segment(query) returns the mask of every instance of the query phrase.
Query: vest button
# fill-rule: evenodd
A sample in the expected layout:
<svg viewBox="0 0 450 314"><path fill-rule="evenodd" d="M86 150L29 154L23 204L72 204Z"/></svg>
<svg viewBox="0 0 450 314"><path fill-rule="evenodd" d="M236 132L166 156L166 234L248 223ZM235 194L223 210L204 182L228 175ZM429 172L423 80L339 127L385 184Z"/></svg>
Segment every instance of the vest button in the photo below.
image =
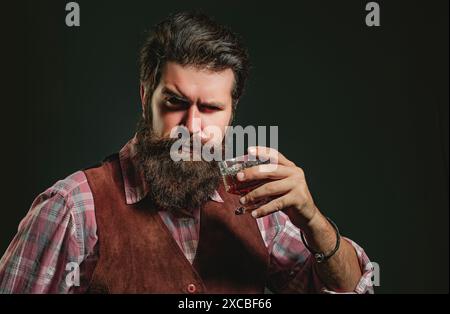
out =
<svg viewBox="0 0 450 314"><path fill-rule="evenodd" d="M190 293L195 293L196 291L196 287L195 285L191 283L191 285L190 283L187 287L187 291Z"/></svg>

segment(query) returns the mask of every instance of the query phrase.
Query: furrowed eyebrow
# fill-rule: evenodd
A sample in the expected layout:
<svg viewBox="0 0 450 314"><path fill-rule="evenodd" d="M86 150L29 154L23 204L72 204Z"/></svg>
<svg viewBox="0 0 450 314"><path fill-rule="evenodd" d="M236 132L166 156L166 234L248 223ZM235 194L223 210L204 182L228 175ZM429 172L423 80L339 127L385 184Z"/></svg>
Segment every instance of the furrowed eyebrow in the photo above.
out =
<svg viewBox="0 0 450 314"><path fill-rule="evenodd" d="M165 96L172 97L180 101L184 102L191 103L191 100L187 97L166 87L162 88L162 92ZM217 107L222 109L226 107L226 105L220 102L203 102L199 103L200 106L204 106Z"/></svg>
<svg viewBox="0 0 450 314"><path fill-rule="evenodd" d="M167 96L176 98L176 99L181 101L190 103L190 100L188 98L183 95L181 95L176 92L171 90L166 87L164 87L162 91L163 94Z"/></svg>
<svg viewBox="0 0 450 314"><path fill-rule="evenodd" d="M203 102L198 104L201 106L211 107L215 107L220 108L222 109L225 108L225 105L219 102Z"/></svg>

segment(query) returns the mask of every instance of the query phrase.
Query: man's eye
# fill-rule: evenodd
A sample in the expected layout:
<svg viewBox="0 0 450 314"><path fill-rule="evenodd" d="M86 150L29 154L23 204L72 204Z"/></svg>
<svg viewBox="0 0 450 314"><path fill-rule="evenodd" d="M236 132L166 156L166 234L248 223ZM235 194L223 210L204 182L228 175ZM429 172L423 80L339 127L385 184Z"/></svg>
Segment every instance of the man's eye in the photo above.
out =
<svg viewBox="0 0 450 314"><path fill-rule="evenodd" d="M221 109L222 108L212 105L202 105L201 108L203 111L217 111Z"/></svg>
<svg viewBox="0 0 450 314"><path fill-rule="evenodd" d="M175 98L170 98L165 101L166 108L167 107L171 109L179 109L184 108L188 106L188 103L182 100Z"/></svg>

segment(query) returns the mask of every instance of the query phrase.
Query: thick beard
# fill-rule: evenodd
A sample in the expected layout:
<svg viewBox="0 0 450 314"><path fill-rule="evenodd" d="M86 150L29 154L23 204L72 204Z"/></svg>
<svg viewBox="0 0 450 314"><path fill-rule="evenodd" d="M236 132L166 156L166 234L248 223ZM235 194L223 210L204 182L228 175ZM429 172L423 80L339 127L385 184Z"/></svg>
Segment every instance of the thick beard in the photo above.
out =
<svg viewBox="0 0 450 314"><path fill-rule="evenodd" d="M198 161L175 161L171 159L170 152L171 145L178 139L168 138L162 138L156 135L145 119L141 118L138 124L137 131L137 148L138 164L140 169L149 188L149 195L156 206L160 209L169 210L179 214L184 213L191 213L195 209L203 206L218 187L220 180L220 172L216 162Z"/></svg>

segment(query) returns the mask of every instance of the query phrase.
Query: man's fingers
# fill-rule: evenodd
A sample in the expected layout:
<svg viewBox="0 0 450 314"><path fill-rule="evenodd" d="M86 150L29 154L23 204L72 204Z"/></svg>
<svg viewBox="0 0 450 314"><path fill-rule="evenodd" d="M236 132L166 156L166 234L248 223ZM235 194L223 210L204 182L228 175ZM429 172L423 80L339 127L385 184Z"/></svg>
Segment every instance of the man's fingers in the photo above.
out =
<svg viewBox="0 0 450 314"><path fill-rule="evenodd" d="M259 187L251 191L242 197L240 199L241 204L245 205L246 204L254 203L262 199L283 194L288 192L292 189L292 185L289 181L289 178L284 180L280 180L266 183Z"/></svg>
<svg viewBox="0 0 450 314"><path fill-rule="evenodd" d="M290 198L289 195L284 195L284 196L277 198L262 206L252 211L252 216L256 218L259 218L270 214L274 212L279 211L289 206L290 202Z"/></svg>
<svg viewBox="0 0 450 314"><path fill-rule="evenodd" d="M237 177L239 181L247 181L267 179L276 180L285 178L293 174L295 170L291 167L279 165L274 169L270 167L273 166L264 164L262 165L255 166L245 169L238 174Z"/></svg>

